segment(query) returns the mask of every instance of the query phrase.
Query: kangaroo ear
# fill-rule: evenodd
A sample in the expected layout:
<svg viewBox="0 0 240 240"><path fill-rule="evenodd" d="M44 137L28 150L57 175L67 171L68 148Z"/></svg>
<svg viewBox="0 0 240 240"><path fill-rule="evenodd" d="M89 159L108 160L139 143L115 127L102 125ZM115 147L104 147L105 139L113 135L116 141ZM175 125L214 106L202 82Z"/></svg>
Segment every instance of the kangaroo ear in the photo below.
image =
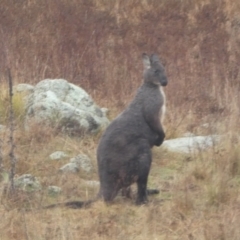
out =
<svg viewBox="0 0 240 240"><path fill-rule="evenodd" d="M150 65L150 60L148 55L145 53L143 53L142 56L143 61L144 69L149 69L151 64Z"/></svg>
<svg viewBox="0 0 240 240"><path fill-rule="evenodd" d="M159 57L158 58L157 54L152 54L150 58L151 63L158 62L160 62Z"/></svg>

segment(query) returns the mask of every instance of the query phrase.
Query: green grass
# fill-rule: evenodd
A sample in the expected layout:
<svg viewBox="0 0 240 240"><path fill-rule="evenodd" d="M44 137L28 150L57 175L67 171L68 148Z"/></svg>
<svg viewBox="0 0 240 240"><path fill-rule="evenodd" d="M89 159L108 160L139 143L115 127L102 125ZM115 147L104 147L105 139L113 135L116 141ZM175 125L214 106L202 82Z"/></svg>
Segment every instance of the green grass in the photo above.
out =
<svg viewBox="0 0 240 240"><path fill-rule="evenodd" d="M17 125L22 125L24 119L25 113L25 95L21 93L14 93L12 100L12 104L14 116L14 120L16 121ZM9 122L9 118L10 102L9 93L7 87L3 85L2 86L0 85L1 92L0 99L0 124L6 124Z"/></svg>

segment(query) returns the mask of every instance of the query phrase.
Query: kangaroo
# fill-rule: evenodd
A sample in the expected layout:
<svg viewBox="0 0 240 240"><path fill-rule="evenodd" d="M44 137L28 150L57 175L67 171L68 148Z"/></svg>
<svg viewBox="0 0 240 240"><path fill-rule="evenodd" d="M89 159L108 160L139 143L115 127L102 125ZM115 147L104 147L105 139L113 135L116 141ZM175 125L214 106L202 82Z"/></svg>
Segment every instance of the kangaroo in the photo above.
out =
<svg viewBox="0 0 240 240"><path fill-rule="evenodd" d="M88 205L102 196L105 202L111 202L116 196L120 189L126 192L132 183L137 183L137 195L136 204L146 204L148 193L157 193L157 189L152 191L147 189L147 182L152 160L151 148L154 146L159 146L164 142L165 134L160 119L163 119L165 111L165 96L162 87L166 86L168 82L164 68L156 54L152 54L150 57L145 53L142 55L144 68L143 79L143 83L138 90L134 99L124 111L115 119L111 123L107 128L101 138L98 146L97 153L98 172L100 181L100 189L96 199L84 202L76 201L62 204L69 207L78 208ZM46 208L52 207L57 205L52 205Z"/></svg>
<svg viewBox="0 0 240 240"><path fill-rule="evenodd" d="M100 141L97 151L98 170L100 181L100 190L99 195L103 196L105 202L111 202L116 196L120 189L125 189L136 182L138 187L136 204L142 204L147 202L147 182L152 160L151 148L155 145L160 146L165 138L165 134L159 118L163 118L165 107L165 96L161 87L167 85L167 79L164 68L160 62L158 57L155 53L149 57L147 54L143 54L144 75L144 81L130 105L108 126Z"/></svg>

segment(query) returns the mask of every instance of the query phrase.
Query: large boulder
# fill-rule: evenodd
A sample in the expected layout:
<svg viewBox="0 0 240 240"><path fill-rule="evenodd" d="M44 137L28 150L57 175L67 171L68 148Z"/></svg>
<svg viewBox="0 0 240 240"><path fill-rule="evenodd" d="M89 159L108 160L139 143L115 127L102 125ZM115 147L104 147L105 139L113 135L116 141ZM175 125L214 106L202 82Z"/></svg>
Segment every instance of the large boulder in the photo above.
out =
<svg viewBox="0 0 240 240"><path fill-rule="evenodd" d="M81 88L62 79L46 79L41 81L34 87L34 91L28 96L26 107L26 120L25 124L26 128L30 127L32 123L40 123L52 127L60 129L62 131L72 134L76 134L84 132L91 133L96 133L99 129L104 128L110 123L106 115L106 110L98 107L86 91Z"/></svg>
<svg viewBox="0 0 240 240"><path fill-rule="evenodd" d="M162 143L162 147L172 152L186 153L186 154L198 151L201 151L206 150L212 147L217 143L220 141L221 136L217 135L211 135L207 136L190 136L173 139L165 140L163 144Z"/></svg>

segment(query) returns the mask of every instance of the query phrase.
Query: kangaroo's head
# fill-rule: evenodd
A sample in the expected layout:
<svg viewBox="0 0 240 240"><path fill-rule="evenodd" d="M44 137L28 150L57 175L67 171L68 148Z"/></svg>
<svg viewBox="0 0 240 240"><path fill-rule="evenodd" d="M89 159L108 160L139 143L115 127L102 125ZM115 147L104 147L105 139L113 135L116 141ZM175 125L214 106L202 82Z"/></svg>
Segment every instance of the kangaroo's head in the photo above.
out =
<svg viewBox="0 0 240 240"><path fill-rule="evenodd" d="M152 54L150 57L145 53L143 53L142 58L143 58L144 72L144 82L162 86L166 86L168 82L167 78L165 74L165 70L158 57L156 54Z"/></svg>

